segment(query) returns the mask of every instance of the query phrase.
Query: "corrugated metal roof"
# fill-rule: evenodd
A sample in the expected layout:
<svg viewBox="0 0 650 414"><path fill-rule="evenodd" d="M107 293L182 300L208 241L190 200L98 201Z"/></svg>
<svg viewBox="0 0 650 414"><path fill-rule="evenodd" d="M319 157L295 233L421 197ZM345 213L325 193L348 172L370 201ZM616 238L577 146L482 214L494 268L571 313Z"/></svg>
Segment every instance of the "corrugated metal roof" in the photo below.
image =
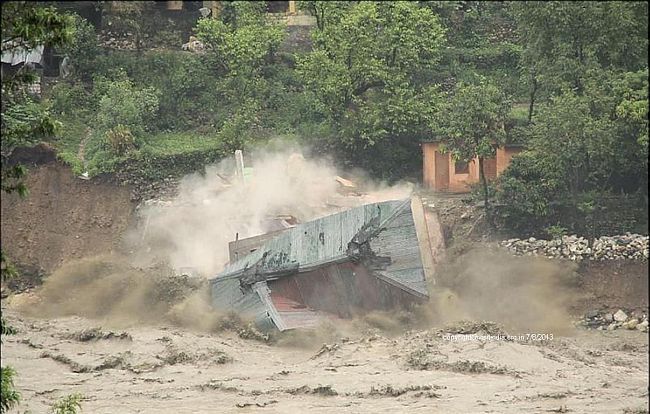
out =
<svg viewBox="0 0 650 414"><path fill-rule="evenodd" d="M273 324L269 313L268 304L261 299L258 293L260 286L247 288L242 287L238 279L213 279L211 282L211 293L213 306L217 309L225 312L235 310L243 317L253 320L258 328L263 329L273 328ZM266 286L266 282L259 282L258 285Z"/></svg>
<svg viewBox="0 0 650 414"><path fill-rule="evenodd" d="M260 271L266 270L271 271L284 265L297 264L299 272L308 271L323 264L348 260L347 246L362 228L374 219L379 219L380 226L390 224L390 220L396 212L404 210L405 215L398 215L402 219L407 219L410 215L410 200L396 200L385 202L366 205L298 225L288 230L269 241L256 251L236 262L229 264L217 278L226 277L236 277L256 265L262 265ZM410 225L414 230L408 237L415 236L414 226L411 218ZM391 241L400 233L392 230ZM409 243L416 242L413 238Z"/></svg>
<svg viewBox="0 0 650 414"><path fill-rule="evenodd" d="M302 224L287 230L267 242L256 251L227 266L223 272L211 281L213 285L213 300L218 307L231 306L239 311L250 311L260 321L269 317L280 331L294 327L293 318L305 322L316 318L317 314L304 311L301 317L285 308L280 312L272 299L266 282L287 275L311 271L324 265L349 261L359 261L377 278L419 297L428 297L428 293L417 234L411 208L411 199L389 201L362 206Z"/></svg>
<svg viewBox="0 0 650 414"><path fill-rule="evenodd" d="M16 42L2 42L3 50L1 57L2 63L7 63L13 66L23 63L25 64L34 63L41 64L43 59L44 45L39 45L32 49L26 49L21 46L17 46Z"/></svg>

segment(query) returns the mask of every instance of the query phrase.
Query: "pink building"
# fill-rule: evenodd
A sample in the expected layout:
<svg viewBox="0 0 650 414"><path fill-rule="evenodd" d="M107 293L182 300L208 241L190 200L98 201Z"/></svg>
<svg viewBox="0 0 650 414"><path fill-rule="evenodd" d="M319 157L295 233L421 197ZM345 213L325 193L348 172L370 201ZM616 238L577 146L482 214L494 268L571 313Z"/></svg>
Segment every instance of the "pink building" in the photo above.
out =
<svg viewBox="0 0 650 414"><path fill-rule="evenodd" d="M438 191L459 192L470 192L470 185L480 182L478 163L478 158L467 163L453 160L450 153L442 153L439 149L440 142L426 142L422 144L423 158L423 180L425 187ZM523 150L522 145L508 145L496 149L496 157L484 160L485 174L488 180L496 178L507 168L513 156Z"/></svg>

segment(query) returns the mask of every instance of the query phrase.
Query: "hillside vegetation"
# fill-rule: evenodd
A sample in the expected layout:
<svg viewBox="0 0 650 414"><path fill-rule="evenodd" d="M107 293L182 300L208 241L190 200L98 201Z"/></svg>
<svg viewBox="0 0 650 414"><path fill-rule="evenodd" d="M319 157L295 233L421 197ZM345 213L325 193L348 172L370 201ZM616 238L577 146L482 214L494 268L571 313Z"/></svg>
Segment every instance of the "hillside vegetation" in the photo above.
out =
<svg viewBox="0 0 650 414"><path fill-rule="evenodd" d="M597 222L622 207L634 217L626 230L647 229L648 73L647 2L493 2L455 1L385 2L298 2L301 10L316 17L309 48L287 46L288 27L266 19L264 2L226 2L218 18L198 18L189 29L201 43L200 51L182 51L180 45L185 41L178 26L156 24L161 18L153 2L134 2L106 13L114 42L106 41L91 24L62 3L53 3L61 14L70 15L70 39L57 49L72 63L72 74L50 85L39 102L26 97L3 109L3 134L22 129L40 115L61 121L60 128L44 133L77 173L97 174L124 171L150 180L194 171L239 149L252 149L278 137L301 144L315 155L330 155L343 167L361 167L377 179L421 179L421 141L436 139L459 161L493 156L495 143L517 142L526 146L498 181L478 187L495 223L520 234L548 234L549 229L597 235ZM17 144L35 141L23 137L9 142L3 138L3 156ZM25 11L2 7L5 15ZM115 47L120 38L132 47Z"/></svg>

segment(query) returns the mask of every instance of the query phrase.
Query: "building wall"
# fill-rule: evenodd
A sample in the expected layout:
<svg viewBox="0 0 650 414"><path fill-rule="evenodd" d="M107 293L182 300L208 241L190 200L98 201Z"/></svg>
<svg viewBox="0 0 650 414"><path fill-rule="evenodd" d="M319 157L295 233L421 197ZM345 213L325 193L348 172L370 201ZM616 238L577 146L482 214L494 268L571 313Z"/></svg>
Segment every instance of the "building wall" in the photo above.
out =
<svg viewBox="0 0 650 414"><path fill-rule="evenodd" d="M478 158L471 160L468 164L466 173L456 173L456 164L450 154L442 154L439 150L439 144L434 142L422 143L423 159L423 183L425 187L436 191L463 192L469 192L471 185L480 182L480 172L478 166ZM504 147L497 149L495 158L484 160L485 166L484 170L488 179L493 179L500 174L506 169L514 155L520 152L523 149L519 147Z"/></svg>
<svg viewBox="0 0 650 414"><path fill-rule="evenodd" d="M505 147L497 149L497 174L499 175L507 168L511 161L513 156L517 154L523 150L523 147Z"/></svg>
<svg viewBox="0 0 650 414"><path fill-rule="evenodd" d="M435 182L435 148L433 143L422 143L423 159L423 183L425 187L430 188L434 188Z"/></svg>

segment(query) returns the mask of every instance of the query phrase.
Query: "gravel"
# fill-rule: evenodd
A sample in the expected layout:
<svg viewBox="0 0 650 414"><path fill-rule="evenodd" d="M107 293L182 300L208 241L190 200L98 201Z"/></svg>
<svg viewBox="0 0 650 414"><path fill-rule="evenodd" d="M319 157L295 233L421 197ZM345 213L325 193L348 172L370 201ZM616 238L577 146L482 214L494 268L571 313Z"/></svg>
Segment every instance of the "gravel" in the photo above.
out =
<svg viewBox="0 0 650 414"><path fill-rule="evenodd" d="M511 239L500 242L499 244L515 255L524 256L544 256L550 258L561 258L576 261L587 259L600 261L609 260L636 260L647 261L649 256L648 243L650 238L646 235L628 233L617 236L604 236L594 240L593 245L590 249L586 238L575 235L563 236L562 240L545 240L532 237L525 239Z"/></svg>
<svg viewBox="0 0 650 414"><path fill-rule="evenodd" d="M625 329L630 330L637 330L643 332L648 332L648 323L647 309L641 312L629 310L626 312L619 308L612 316L612 312L607 310L597 311L588 311L578 323L578 324L588 329L607 330ZM632 317L628 315L637 315Z"/></svg>

